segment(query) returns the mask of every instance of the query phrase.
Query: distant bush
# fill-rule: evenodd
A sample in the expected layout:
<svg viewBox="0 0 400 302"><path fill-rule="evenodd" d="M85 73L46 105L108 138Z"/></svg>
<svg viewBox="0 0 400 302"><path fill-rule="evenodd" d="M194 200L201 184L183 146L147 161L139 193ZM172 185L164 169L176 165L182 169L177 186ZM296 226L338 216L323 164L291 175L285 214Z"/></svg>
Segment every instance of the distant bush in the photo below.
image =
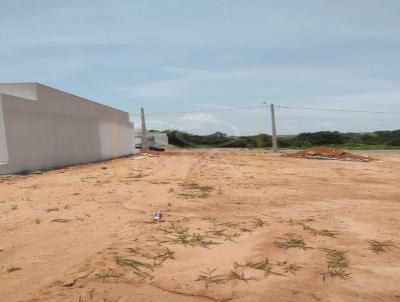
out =
<svg viewBox="0 0 400 302"><path fill-rule="evenodd" d="M379 146L379 148L389 147L400 147L400 129L393 131L379 131L368 133L342 133L335 131L306 132L296 135L278 136L278 145L282 148L304 148L314 146L328 145L335 146L353 146L359 148L363 146ZM264 148L271 147L272 143L272 139L270 135L265 134L261 134L250 136L228 136L224 133L218 132L208 135L196 135L177 130L169 130L164 131L168 136L170 144L182 147L209 147L232 148Z"/></svg>

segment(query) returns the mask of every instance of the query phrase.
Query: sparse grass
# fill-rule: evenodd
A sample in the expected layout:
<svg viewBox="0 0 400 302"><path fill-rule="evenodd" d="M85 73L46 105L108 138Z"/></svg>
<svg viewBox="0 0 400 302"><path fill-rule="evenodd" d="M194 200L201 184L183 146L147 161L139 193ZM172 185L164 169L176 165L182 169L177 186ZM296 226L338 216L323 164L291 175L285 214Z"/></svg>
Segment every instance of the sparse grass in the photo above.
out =
<svg viewBox="0 0 400 302"><path fill-rule="evenodd" d="M200 194L190 193L183 193L179 194L180 196L187 197L191 197L206 198L210 196L210 195L214 190L215 189L211 186L207 185L202 185L192 182L194 183L187 183L179 184L185 189L191 191L196 191Z"/></svg>
<svg viewBox="0 0 400 302"><path fill-rule="evenodd" d="M184 228L178 227L172 224L168 229L163 230L165 234L167 234L171 237L165 237L162 243L166 243L181 244L185 246L189 245L193 247L198 246L202 247L207 248L212 245L217 245L221 243L210 240L204 235L197 233L190 234L188 228Z"/></svg>
<svg viewBox="0 0 400 302"><path fill-rule="evenodd" d="M123 276L123 274L119 274L115 272L111 269L109 269L109 271L98 273L95 274L96 277L102 280L104 283L105 279L115 278L119 278Z"/></svg>
<svg viewBox="0 0 400 302"><path fill-rule="evenodd" d="M226 233L227 230L225 229L219 229L215 228L205 232L211 237L214 238L223 238L225 242L226 241L230 241L236 243L237 243L234 239L241 236L241 235L235 232L233 233Z"/></svg>
<svg viewBox="0 0 400 302"><path fill-rule="evenodd" d="M339 277L343 279L347 279L350 277L350 273L346 272L346 268L348 268L349 264L349 262L346 257L346 252L333 249L324 248L320 249L325 252L327 257L327 271L325 272L319 273L322 275L324 282L328 276L334 278Z"/></svg>
<svg viewBox="0 0 400 302"><path fill-rule="evenodd" d="M331 237L334 238L338 235L337 234L336 232L325 229L320 230L312 228L311 226L304 224L302 224L304 230L308 231L309 232L315 236Z"/></svg>
<svg viewBox="0 0 400 302"><path fill-rule="evenodd" d="M249 261L244 264L234 263L234 268L236 269L240 267L246 267L254 269L263 271L265 277L272 275L277 275L284 276L283 274L273 271L273 267L274 267L273 263L270 262L268 258L267 257L264 261L252 262L254 261Z"/></svg>
<svg viewBox="0 0 400 302"><path fill-rule="evenodd" d="M197 195L190 193L179 193L178 195L184 198L193 198L197 197Z"/></svg>
<svg viewBox="0 0 400 302"><path fill-rule="evenodd" d="M227 221L228 222L223 222L217 223L215 224L219 226L223 226L233 229L237 229L241 227L242 225L242 224L237 222L233 222Z"/></svg>
<svg viewBox="0 0 400 302"><path fill-rule="evenodd" d="M168 181L149 181L150 184L158 185L162 185L169 184L171 183Z"/></svg>
<svg viewBox="0 0 400 302"><path fill-rule="evenodd" d="M214 275L214 272L218 269L216 268L215 268L211 270L208 267L206 272L200 272L200 274L196 280L197 281L203 281L205 282L205 286L207 289L209 285L212 284L222 284L226 282L227 280L225 275Z"/></svg>
<svg viewBox="0 0 400 302"><path fill-rule="evenodd" d="M18 209L18 205L14 204L11 205L11 210L17 210Z"/></svg>
<svg viewBox="0 0 400 302"><path fill-rule="evenodd" d="M140 179L146 176L148 176L143 173L144 172L138 171L140 172L130 173L129 174L127 177L128 178L136 179Z"/></svg>
<svg viewBox="0 0 400 302"><path fill-rule="evenodd" d="M249 228L245 226L241 226L243 227L240 227L240 231L243 233L247 233L245 232L250 233L251 233L255 230L250 228Z"/></svg>
<svg viewBox="0 0 400 302"><path fill-rule="evenodd" d="M211 192L215 189L211 186L207 185L202 185L195 183L190 183L186 184L183 184L183 186L191 190L197 190L203 192Z"/></svg>
<svg viewBox="0 0 400 302"><path fill-rule="evenodd" d="M337 232L332 231L325 229L319 230L314 228L307 224L307 222L314 222L314 218L300 219L301 220L291 219L283 219L282 217L281 222L283 223L287 223L292 226L299 225L303 226L303 230L307 231L315 236L331 237L335 238L338 235Z"/></svg>
<svg viewBox="0 0 400 302"><path fill-rule="evenodd" d="M257 227L263 227L266 223L265 221L259 218L257 218L253 220L254 225Z"/></svg>
<svg viewBox="0 0 400 302"><path fill-rule="evenodd" d="M301 269L302 269L302 267L295 264L290 264L285 261L283 262L277 262L277 265L281 267L285 274L289 273L294 274Z"/></svg>
<svg viewBox="0 0 400 302"><path fill-rule="evenodd" d="M50 212L59 211L59 208L49 208L44 210L47 212Z"/></svg>
<svg viewBox="0 0 400 302"><path fill-rule="evenodd" d="M56 218L58 219L54 219L50 222L64 223L68 223L73 221L69 219Z"/></svg>
<svg viewBox="0 0 400 302"><path fill-rule="evenodd" d="M369 249L378 254L380 253L384 253L388 251L393 247L397 247L396 246L393 241L390 240L386 241L368 240L366 241L370 244Z"/></svg>
<svg viewBox="0 0 400 302"><path fill-rule="evenodd" d="M313 222L315 221L314 218L310 217L311 218L299 219L289 219L281 218L281 222L283 223L287 223L292 226L297 225L302 225L308 222Z"/></svg>
<svg viewBox="0 0 400 302"><path fill-rule="evenodd" d="M40 218L36 218L34 221L35 224L40 224L42 222Z"/></svg>
<svg viewBox="0 0 400 302"><path fill-rule="evenodd" d="M243 272L240 273L234 270L233 269L227 277L228 280L238 280L243 281L247 283L252 280L256 280L256 278L254 277L246 277Z"/></svg>
<svg viewBox="0 0 400 302"><path fill-rule="evenodd" d="M129 247L125 249L129 252L127 253L134 254L138 254L138 251L136 249Z"/></svg>
<svg viewBox="0 0 400 302"><path fill-rule="evenodd" d="M147 278L153 278L153 276L144 270L153 270L153 266L150 264L127 258L120 256L116 256L116 261L117 265L134 268L133 269L133 273L136 275L140 277Z"/></svg>
<svg viewBox="0 0 400 302"><path fill-rule="evenodd" d="M11 266L7 268L7 273L10 273L15 272L21 270L21 268L12 266Z"/></svg>
<svg viewBox="0 0 400 302"><path fill-rule="evenodd" d="M290 233L289 234L285 234L285 236L283 237L276 237L282 241L275 241L274 244L277 247L286 250L292 248L297 248L305 250L309 249L313 249L313 247L308 247L302 238Z"/></svg>
<svg viewBox="0 0 400 302"><path fill-rule="evenodd" d="M164 248L164 249L157 253L153 260L153 265L154 267L158 267L162 265L162 263L168 259L176 260L175 259L174 254L176 253L172 251L167 248Z"/></svg>

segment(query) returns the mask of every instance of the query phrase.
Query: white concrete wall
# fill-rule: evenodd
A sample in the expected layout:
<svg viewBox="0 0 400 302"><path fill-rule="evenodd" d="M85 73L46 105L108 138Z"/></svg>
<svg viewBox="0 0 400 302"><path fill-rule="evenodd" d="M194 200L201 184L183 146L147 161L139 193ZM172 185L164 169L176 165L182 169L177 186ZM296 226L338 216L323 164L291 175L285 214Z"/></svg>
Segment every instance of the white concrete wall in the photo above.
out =
<svg viewBox="0 0 400 302"><path fill-rule="evenodd" d="M7 174L30 170L44 169L82 163L104 160L131 154L135 151L133 137L133 125L129 120L128 113L87 100L40 84L33 84L35 88L32 92L32 84L9 84L5 86L0 84L3 117L6 140L6 146L9 162L0 166L0 174ZM0 134L1 136L1 118L0 120ZM0 139L0 144L4 145ZM9 93L14 95L3 94ZM0 145L0 153L2 149Z"/></svg>
<svg viewBox="0 0 400 302"><path fill-rule="evenodd" d="M9 159L8 156L8 152L6 140L5 128L3 115L2 102L1 93L0 96L0 165L8 163Z"/></svg>

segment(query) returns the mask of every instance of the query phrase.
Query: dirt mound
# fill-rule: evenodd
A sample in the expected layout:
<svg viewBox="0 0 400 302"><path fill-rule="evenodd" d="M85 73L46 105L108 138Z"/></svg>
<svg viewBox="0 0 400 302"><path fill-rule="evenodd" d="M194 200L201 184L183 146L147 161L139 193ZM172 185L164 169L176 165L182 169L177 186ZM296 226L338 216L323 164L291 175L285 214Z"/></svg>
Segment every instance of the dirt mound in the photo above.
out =
<svg viewBox="0 0 400 302"><path fill-rule="evenodd" d="M313 159L326 160L333 160L354 161L358 161L367 162L371 160L368 156L364 156L350 153L343 150L331 147L315 147L309 148L304 150L293 153L287 155L288 157L301 158Z"/></svg>

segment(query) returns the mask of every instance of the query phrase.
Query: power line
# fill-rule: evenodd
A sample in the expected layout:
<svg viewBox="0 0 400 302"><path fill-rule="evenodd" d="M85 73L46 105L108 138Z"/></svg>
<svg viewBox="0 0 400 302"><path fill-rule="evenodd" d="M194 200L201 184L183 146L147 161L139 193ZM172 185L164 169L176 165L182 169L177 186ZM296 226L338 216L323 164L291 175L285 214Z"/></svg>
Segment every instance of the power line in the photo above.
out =
<svg viewBox="0 0 400 302"><path fill-rule="evenodd" d="M342 112L361 113L381 114L390 114L399 115L400 113L400 112L396 112L378 111L362 110L342 109L324 108L308 107L288 106L284 106L278 105L274 107L285 109L291 109L308 110L325 111Z"/></svg>
<svg viewBox="0 0 400 302"><path fill-rule="evenodd" d="M259 105L260 106L255 106L235 107L227 108L215 109L201 110L187 111L167 112L160 112L146 113L146 116L157 115L166 115L181 114L200 113L208 113L226 111L244 110L249 109L256 109L265 108L265 106ZM136 115L138 114L134 114L132 115Z"/></svg>
<svg viewBox="0 0 400 302"><path fill-rule="evenodd" d="M160 112L146 113L146 116L167 115L192 114L190 113L211 113L216 112L231 111L251 109L263 109L267 108L267 105L261 105L257 106L252 106L236 107L216 109L198 110L188 111L166 112ZM323 111L340 112L359 113L382 114L400 115L400 112L377 111L365 110L342 109L326 108L312 107L290 106L276 105L275 108L286 109L308 110ZM131 114L135 116L139 114Z"/></svg>

